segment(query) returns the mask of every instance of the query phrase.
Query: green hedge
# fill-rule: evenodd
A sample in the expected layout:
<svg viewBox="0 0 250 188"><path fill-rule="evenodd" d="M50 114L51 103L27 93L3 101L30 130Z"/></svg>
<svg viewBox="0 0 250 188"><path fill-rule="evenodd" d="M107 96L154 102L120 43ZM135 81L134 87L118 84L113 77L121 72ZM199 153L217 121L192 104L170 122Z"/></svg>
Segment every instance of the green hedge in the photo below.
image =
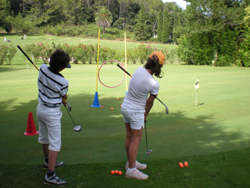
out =
<svg viewBox="0 0 250 188"><path fill-rule="evenodd" d="M48 63L51 55L55 49L61 49L68 53L71 59L71 63L78 64L80 63L85 64L89 64L96 63L97 59L98 45L94 45L90 44L89 45L79 44L77 46L73 45L63 44L55 44L53 40L51 45L47 44L39 43L27 45L23 48L28 55L33 58L33 59L36 64L40 58L44 63ZM140 44L138 47L127 49L127 63L135 64L138 63L144 64L151 53L155 50L161 51L165 54L166 60L170 60L174 54L176 50L168 50L167 48L161 49L157 49L156 47L152 47L149 45ZM116 60L121 62L125 62L125 54L124 50L119 49L115 49L107 47L102 47L100 44L99 49L99 63L104 62L108 60ZM1 56L0 62L2 65L5 60L7 63L7 58L9 54L13 54L12 59L17 52L13 51L14 47L7 47L3 45L0 45L0 58ZM114 62L109 62L112 63Z"/></svg>

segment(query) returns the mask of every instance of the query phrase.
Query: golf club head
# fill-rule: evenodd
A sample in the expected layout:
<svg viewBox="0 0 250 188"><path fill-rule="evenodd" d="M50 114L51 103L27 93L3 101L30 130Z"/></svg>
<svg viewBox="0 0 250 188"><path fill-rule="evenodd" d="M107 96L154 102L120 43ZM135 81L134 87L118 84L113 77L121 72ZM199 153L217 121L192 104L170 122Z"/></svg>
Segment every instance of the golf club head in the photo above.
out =
<svg viewBox="0 0 250 188"><path fill-rule="evenodd" d="M70 104L68 102L67 104L69 112L71 112L71 108L72 109Z"/></svg>
<svg viewBox="0 0 250 188"><path fill-rule="evenodd" d="M166 115L167 114L169 113L168 108L165 104Z"/></svg>
<svg viewBox="0 0 250 188"><path fill-rule="evenodd" d="M152 150L150 149L146 151L146 154L148 154L152 153Z"/></svg>
<svg viewBox="0 0 250 188"><path fill-rule="evenodd" d="M77 126L75 126L74 129L76 132L80 132L81 130L81 126L79 125Z"/></svg>

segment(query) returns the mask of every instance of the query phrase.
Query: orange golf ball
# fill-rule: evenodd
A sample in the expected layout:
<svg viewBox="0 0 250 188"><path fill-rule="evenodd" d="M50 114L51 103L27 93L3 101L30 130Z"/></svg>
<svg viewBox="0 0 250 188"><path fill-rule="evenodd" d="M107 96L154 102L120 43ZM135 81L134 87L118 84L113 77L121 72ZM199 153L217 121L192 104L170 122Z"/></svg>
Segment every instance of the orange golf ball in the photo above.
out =
<svg viewBox="0 0 250 188"><path fill-rule="evenodd" d="M113 110L113 108L110 109Z"/></svg>
<svg viewBox="0 0 250 188"><path fill-rule="evenodd" d="M185 168L186 167L188 167L188 162L186 160L184 163Z"/></svg>
<svg viewBox="0 0 250 188"><path fill-rule="evenodd" d="M119 100L119 98L116 99Z"/></svg>
<svg viewBox="0 0 250 188"><path fill-rule="evenodd" d="M184 166L182 162L179 163L180 168L183 168Z"/></svg>
<svg viewBox="0 0 250 188"><path fill-rule="evenodd" d="M118 171L118 174L121 175L122 175L122 171Z"/></svg>
<svg viewBox="0 0 250 188"><path fill-rule="evenodd" d="M100 107L103 108L103 106Z"/></svg>
<svg viewBox="0 0 250 188"><path fill-rule="evenodd" d="M117 174L118 174L118 170L115 170L114 173Z"/></svg>
<svg viewBox="0 0 250 188"><path fill-rule="evenodd" d="M113 170L111 170L111 174L115 174L115 171Z"/></svg>
<svg viewBox="0 0 250 188"><path fill-rule="evenodd" d="M122 105L119 106L122 107Z"/></svg>

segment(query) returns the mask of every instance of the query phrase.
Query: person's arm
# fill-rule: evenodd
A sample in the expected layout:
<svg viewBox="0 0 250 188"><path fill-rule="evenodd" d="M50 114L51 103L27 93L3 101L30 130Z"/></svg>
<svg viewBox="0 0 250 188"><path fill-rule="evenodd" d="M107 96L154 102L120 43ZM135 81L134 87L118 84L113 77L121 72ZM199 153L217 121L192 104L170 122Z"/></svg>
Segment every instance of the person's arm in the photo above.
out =
<svg viewBox="0 0 250 188"><path fill-rule="evenodd" d="M149 112L151 109L153 105L154 99L155 99L157 95L154 95L150 94L150 96L148 98L146 103L145 114L144 115L146 120L147 115L148 117Z"/></svg>

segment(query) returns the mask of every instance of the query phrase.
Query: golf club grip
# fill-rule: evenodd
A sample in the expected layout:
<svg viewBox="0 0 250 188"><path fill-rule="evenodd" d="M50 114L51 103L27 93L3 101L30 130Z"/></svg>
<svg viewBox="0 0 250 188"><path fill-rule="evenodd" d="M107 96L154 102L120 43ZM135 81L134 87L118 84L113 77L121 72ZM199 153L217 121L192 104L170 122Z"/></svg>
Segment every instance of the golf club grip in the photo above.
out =
<svg viewBox="0 0 250 188"><path fill-rule="evenodd" d="M34 66L38 71L40 70L36 67L36 66L32 61L22 49L19 45L17 46L18 48L26 57ZM67 101L63 98L62 98L65 103L67 103ZM65 105L65 107L66 107L66 106Z"/></svg>
<svg viewBox="0 0 250 188"><path fill-rule="evenodd" d="M121 69L131 77L132 77L127 71L118 64L116 65Z"/></svg>
<svg viewBox="0 0 250 188"><path fill-rule="evenodd" d="M19 45L17 46L19 49L26 57L34 66L37 70L39 70L36 66L32 61L22 49Z"/></svg>
<svg viewBox="0 0 250 188"><path fill-rule="evenodd" d="M62 98L65 103L67 104L67 101L63 98Z"/></svg>

